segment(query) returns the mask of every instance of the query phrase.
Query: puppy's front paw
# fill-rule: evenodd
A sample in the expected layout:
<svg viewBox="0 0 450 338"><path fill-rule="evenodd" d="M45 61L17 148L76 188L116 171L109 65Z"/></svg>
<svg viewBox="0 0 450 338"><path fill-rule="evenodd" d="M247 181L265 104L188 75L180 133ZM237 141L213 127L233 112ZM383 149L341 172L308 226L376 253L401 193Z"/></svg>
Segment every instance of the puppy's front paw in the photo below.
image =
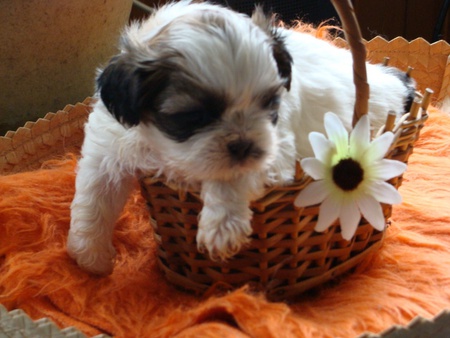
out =
<svg viewBox="0 0 450 338"><path fill-rule="evenodd" d="M221 260L223 261L238 253L242 246L250 241L249 235L253 232L250 224L251 212L248 208L240 215L221 207L212 208L210 207L204 207L201 213L197 235L197 245L200 252L208 251L211 259L216 261Z"/></svg>
<svg viewBox="0 0 450 338"><path fill-rule="evenodd" d="M78 265L85 270L98 275L108 275L112 273L114 265L114 260L117 253L111 243L104 240L105 239L92 238L89 236L70 231L69 234L67 244L67 249L69 256L76 260Z"/></svg>

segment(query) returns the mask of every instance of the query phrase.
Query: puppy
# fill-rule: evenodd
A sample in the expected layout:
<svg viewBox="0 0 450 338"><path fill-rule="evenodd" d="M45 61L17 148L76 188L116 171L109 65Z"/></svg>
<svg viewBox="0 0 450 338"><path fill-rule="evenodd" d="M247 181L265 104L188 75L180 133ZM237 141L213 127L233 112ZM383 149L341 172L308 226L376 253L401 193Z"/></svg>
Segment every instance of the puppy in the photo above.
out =
<svg viewBox="0 0 450 338"><path fill-rule="evenodd" d="M97 274L109 274L113 268L115 252L112 243L114 225L126 201L137 172L161 174L169 180L200 187L204 206L199 217L197 241L200 250L207 250L213 259L229 259L250 239L252 214L248 203L262 195L265 185L284 184L292 181L296 160L312 153L307 137L311 130L323 132L323 115L330 110L339 115L350 130L355 98L352 76L352 60L349 52L306 34L274 26L272 21L257 8L251 18L216 5L182 1L163 6L144 22L132 24L123 35L120 54L114 57L97 78L98 100L85 128L85 138L78 167L68 240L68 253L85 269ZM414 84L410 78L389 67L368 65L368 77L371 89L370 112L372 125L377 128L384 123L387 112L393 110L401 114L414 92Z"/></svg>

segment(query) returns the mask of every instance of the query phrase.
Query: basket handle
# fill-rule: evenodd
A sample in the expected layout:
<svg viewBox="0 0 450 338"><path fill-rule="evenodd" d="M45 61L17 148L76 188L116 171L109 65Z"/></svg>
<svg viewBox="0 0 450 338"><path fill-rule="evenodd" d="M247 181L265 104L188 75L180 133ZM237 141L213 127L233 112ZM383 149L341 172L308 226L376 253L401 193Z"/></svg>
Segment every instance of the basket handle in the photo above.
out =
<svg viewBox="0 0 450 338"><path fill-rule="evenodd" d="M366 64L366 49L351 1L352 0L331 0L341 20L347 42L349 44L353 60L353 82L354 80L356 98L353 116L353 128L360 118L364 115L368 113L368 102L370 91L369 85L367 81Z"/></svg>

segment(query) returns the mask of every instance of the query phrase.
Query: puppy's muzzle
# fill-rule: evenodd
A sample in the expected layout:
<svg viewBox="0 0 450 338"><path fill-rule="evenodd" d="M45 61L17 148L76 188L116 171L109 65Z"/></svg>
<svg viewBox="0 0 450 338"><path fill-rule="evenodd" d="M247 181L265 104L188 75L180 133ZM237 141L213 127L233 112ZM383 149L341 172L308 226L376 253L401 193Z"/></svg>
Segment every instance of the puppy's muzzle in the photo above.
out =
<svg viewBox="0 0 450 338"><path fill-rule="evenodd" d="M264 151L255 145L253 141L245 139L240 139L227 144L228 151L232 159L238 162L242 162L249 158L254 159L259 159L264 156Z"/></svg>

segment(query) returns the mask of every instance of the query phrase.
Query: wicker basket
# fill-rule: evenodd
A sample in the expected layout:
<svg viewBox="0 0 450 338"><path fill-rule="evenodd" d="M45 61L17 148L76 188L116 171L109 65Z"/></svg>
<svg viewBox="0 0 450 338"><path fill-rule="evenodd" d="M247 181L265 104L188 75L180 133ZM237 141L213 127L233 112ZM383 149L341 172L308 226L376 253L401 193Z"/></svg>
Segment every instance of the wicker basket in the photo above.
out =
<svg viewBox="0 0 450 338"><path fill-rule="evenodd" d="M263 197L251 204L253 213L252 225L253 231L251 243L227 262L218 262L210 260L207 254L198 252L196 241L198 215L203 205L198 192L179 189L166 183L163 178L148 176L141 179L142 194L148 202L156 241L158 245L158 261L168 280L177 286L200 293L217 286L232 288L249 283L266 292L267 296L272 299L281 299L294 296L344 273L355 266L365 257L379 248L382 243L384 232L378 232L362 218L353 240L347 241L342 239L339 225L336 221L327 231L320 233L314 231L319 209L318 206L303 208L294 208L293 202L298 193L312 180L302 173L298 164L295 180L290 186L268 188ZM366 82L365 63L366 54L354 15L348 2L338 0L333 2L341 18L353 57L355 86L357 91L354 118L354 123L363 114L367 113L368 87ZM392 130L396 135L396 140L387 157L401 161L406 163L427 117L427 109L432 91L427 91L426 96L414 103L410 113L405 115L401 123L394 126L393 120L389 119L381 131ZM386 221L390 217L392 209L390 205L382 205ZM402 178L399 177L390 181L396 188L400 186Z"/></svg>

